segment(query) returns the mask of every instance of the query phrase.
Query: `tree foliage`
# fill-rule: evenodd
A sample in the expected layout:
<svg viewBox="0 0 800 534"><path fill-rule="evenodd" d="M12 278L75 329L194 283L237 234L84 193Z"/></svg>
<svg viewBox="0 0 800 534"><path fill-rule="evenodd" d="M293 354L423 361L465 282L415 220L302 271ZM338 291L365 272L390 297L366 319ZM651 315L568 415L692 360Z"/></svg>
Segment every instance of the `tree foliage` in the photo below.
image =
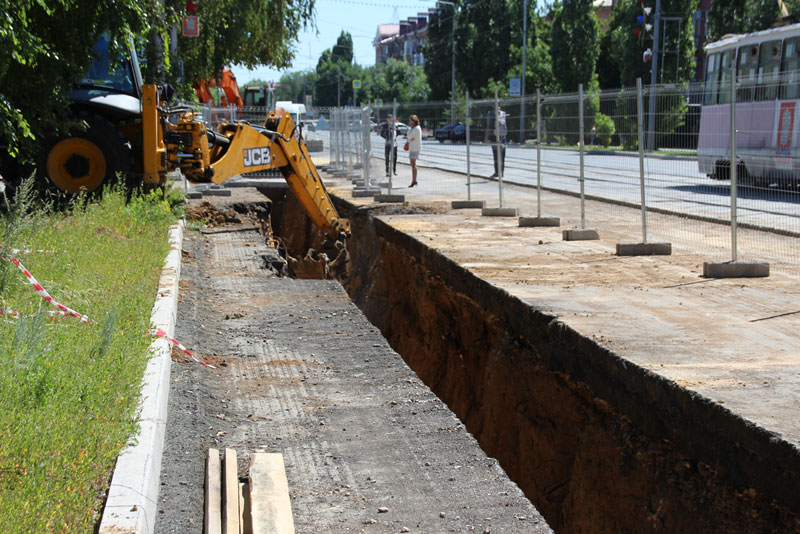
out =
<svg viewBox="0 0 800 534"><path fill-rule="evenodd" d="M317 77L315 71L302 71L288 72L282 75L275 90L275 99L279 101L305 102L304 95L313 95L313 92Z"/></svg>
<svg viewBox="0 0 800 534"><path fill-rule="evenodd" d="M32 154L35 140L62 128L68 106L65 96L74 81L88 69L92 57L91 50L100 35L106 32L114 49L118 54L129 38L143 34L146 29L146 13L155 8L155 0L99 0L90 3L65 0L0 0L0 75L0 157L6 155L28 157Z"/></svg>
<svg viewBox="0 0 800 534"><path fill-rule="evenodd" d="M430 92L432 100L445 100L450 99L453 50L452 45L453 30L452 21L456 14L454 7L442 4L439 8L430 18L428 24L428 40L423 47L423 53L425 60L424 71L430 87Z"/></svg>
<svg viewBox="0 0 800 534"><path fill-rule="evenodd" d="M314 101L316 106L335 106L347 104L348 96L352 101L352 80L357 78L359 71L353 64L353 47L351 35L347 32L342 31L335 45L321 54L316 67L316 75Z"/></svg>
<svg viewBox="0 0 800 534"><path fill-rule="evenodd" d="M297 34L311 22L313 16L314 0L295 0L291 3L268 0L203 0L196 3L200 26L199 37L194 38L179 36L173 47L183 62L183 76L185 82L191 83L212 77L225 66L240 65L250 68L263 65L281 68L289 67L296 52ZM166 24L170 27L174 24L180 25L180 20L185 14L186 1L182 0L166 0ZM177 74L177 64L173 69L173 77Z"/></svg>
<svg viewBox="0 0 800 534"><path fill-rule="evenodd" d="M406 62L390 59L378 68L374 67L367 69L367 80L366 89L369 100L381 99L385 102L390 102L395 98L402 103L428 100L431 92L423 66L412 66Z"/></svg>
<svg viewBox="0 0 800 534"><path fill-rule="evenodd" d="M464 2L458 15L455 33L456 37L456 66L457 80L463 84L472 96L479 96L489 80L504 80L510 66L511 24L511 12L506 1L486 2L482 0L470 0Z"/></svg>
<svg viewBox="0 0 800 534"><path fill-rule="evenodd" d="M589 85L595 73L595 67L599 53L598 34L598 23L595 14L592 0L564 0L562 7L556 11L552 26L552 41L551 52L553 72L557 73L558 81L562 91L570 92L577 91L579 84Z"/></svg>
<svg viewBox="0 0 800 534"><path fill-rule="evenodd" d="M767 29L782 16L779 4L776 0L714 0L713 7L708 14L708 43L721 39L725 34L738 34L758 31ZM785 4L789 12L796 15L800 15L800 0L785 0Z"/></svg>

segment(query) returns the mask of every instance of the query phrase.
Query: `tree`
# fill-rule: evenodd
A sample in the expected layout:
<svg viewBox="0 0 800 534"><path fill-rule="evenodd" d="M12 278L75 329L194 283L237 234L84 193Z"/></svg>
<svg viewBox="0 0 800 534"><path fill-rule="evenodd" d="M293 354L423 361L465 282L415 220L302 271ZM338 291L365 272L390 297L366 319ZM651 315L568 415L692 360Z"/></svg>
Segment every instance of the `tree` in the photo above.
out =
<svg viewBox="0 0 800 534"><path fill-rule="evenodd" d="M768 29L771 25L782 17L781 8L779 2L775 0L714 0L713 7L708 14L708 41L712 42L720 39L726 34L736 34L753 32ZM784 3L790 13L800 14L800 0L786 0Z"/></svg>
<svg viewBox="0 0 800 534"><path fill-rule="evenodd" d="M695 67L692 16L697 8L697 0L661 0L661 13L670 13L671 20L661 21L667 26L661 27L665 38L659 45L659 84L673 84L679 88L686 86L694 74ZM634 87L637 78L641 78L644 84L648 85L651 79L652 60L644 62L642 55L646 49L654 49L652 30L637 36L632 31L642 25L636 20L642 13L642 4L635 0L623 0L616 5L613 17L616 27L613 31L614 53L619 65L621 86ZM657 97L657 110L655 129L659 134L655 144L659 145L682 124L688 107L680 90L670 89L660 91ZM630 131L635 117L615 115L618 132ZM626 148L636 148L636 136L629 136L626 140ZM644 7L654 7L654 0L645 0ZM645 96L645 109L649 109L649 91ZM647 21L652 21L653 13Z"/></svg>
<svg viewBox="0 0 800 534"><path fill-rule="evenodd" d="M32 157L36 139L62 130L68 107L65 96L75 80L88 70L92 56L92 48L102 33L109 35L113 53L121 53L128 39L146 32L146 13L156 8L153 0L100 0L90 3L65 0L0 0L0 76L0 158L9 155L25 161Z"/></svg>
<svg viewBox="0 0 800 534"><path fill-rule="evenodd" d="M314 71L308 71L302 71L288 72L282 75L275 91L275 99L281 101L304 102L304 96L313 94L314 86L316 82L317 76Z"/></svg>
<svg viewBox="0 0 800 534"><path fill-rule="evenodd" d="M378 98L390 103L394 98L403 103L427 100L430 94L430 90L424 69L420 66L412 66L406 62L388 58L387 62L371 73L371 80L367 89L370 100Z"/></svg>
<svg viewBox="0 0 800 534"><path fill-rule="evenodd" d="M478 96L489 80L504 80L510 65L511 29L512 19L508 4L504 1L485 2L484 0L469 0L464 2L462 9L458 16L456 28L456 79L462 82L472 96Z"/></svg>
<svg viewBox="0 0 800 534"><path fill-rule="evenodd" d="M430 89L430 97L435 100L448 100L451 90L452 54L452 19L457 15L453 6L442 4L430 18L428 25L428 40L423 47L423 54L425 58L424 70Z"/></svg>
<svg viewBox="0 0 800 534"><path fill-rule="evenodd" d="M290 3L267 0L204 0L196 3L200 26L199 37L192 38L179 36L176 44L172 43L183 63L184 80L190 84L202 79L207 79L219 73L224 66L241 65L249 68L264 65L280 68L289 67L295 54L295 47L298 33L312 21L314 0L296 0ZM166 21L169 26L178 25L185 14L186 0L165 0L167 14ZM173 78L177 75L175 64L172 74Z"/></svg>
<svg viewBox="0 0 800 534"><path fill-rule="evenodd" d="M578 90L578 85L582 83L585 87L592 81L599 53L598 32L598 23L594 11L592 0L564 0L562 7L556 11L552 27L552 41L551 52L553 72L557 73L557 80L562 91L573 92Z"/></svg>
<svg viewBox="0 0 800 534"><path fill-rule="evenodd" d="M315 106L336 106L346 104L348 100L348 96L352 94L351 89L351 81L356 78L356 67L352 64L353 56L352 36L347 32L342 31L334 47L324 50L319 59L316 67L315 98Z"/></svg>

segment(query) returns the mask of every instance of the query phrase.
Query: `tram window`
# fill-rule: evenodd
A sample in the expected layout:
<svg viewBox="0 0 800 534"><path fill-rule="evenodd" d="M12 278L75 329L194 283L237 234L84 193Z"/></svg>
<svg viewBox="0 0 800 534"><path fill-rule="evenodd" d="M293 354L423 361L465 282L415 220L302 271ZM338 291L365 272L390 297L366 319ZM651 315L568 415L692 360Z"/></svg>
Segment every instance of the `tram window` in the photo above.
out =
<svg viewBox="0 0 800 534"><path fill-rule="evenodd" d="M781 55L781 41L771 41L760 44L756 92L755 96L755 100L760 101L773 100L777 97Z"/></svg>
<svg viewBox="0 0 800 534"><path fill-rule="evenodd" d="M779 98L784 100L800 98L800 38L785 40L783 48L781 70L781 82Z"/></svg>
<svg viewBox="0 0 800 534"><path fill-rule="evenodd" d="M719 92L718 94L717 103L730 103L730 90L732 67L735 56L735 50L729 50L722 53L719 66L720 74L720 80L718 88Z"/></svg>
<svg viewBox="0 0 800 534"><path fill-rule="evenodd" d="M758 63L758 45L747 45L740 48L738 52L737 71L737 102L748 102L753 100L755 91L757 67Z"/></svg>
<svg viewBox="0 0 800 534"><path fill-rule="evenodd" d="M704 102L705 105L712 105L717 103L717 97L719 73L719 54L712 54L707 59L706 68Z"/></svg>

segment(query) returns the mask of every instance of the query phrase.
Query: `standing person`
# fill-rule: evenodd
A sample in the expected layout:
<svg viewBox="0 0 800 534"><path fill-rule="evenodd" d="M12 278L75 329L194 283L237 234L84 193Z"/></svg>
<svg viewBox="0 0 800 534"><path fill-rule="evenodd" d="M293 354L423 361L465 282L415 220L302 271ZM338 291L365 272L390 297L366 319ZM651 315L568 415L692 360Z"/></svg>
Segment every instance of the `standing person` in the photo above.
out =
<svg viewBox="0 0 800 534"><path fill-rule="evenodd" d="M497 178L502 171L504 175L505 157L505 145L507 133L506 117L506 113L502 111L498 102L497 107L497 120L495 124L495 110L493 107L489 112L487 118L487 127L484 142L491 141L494 164L494 174L489 178ZM499 139L499 147L497 142Z"/></svg>
<svg viewBox="0 0 800 534"><path fill-rule="evenodd" d="M395 175L397 175L396 167L397 163L396 131L395 121L391 113L387 115L386 121L381 124L379 135L385 139L385 154L386 176L390 178L390 159L393 163L392 169Z"/></svg>
<svg viewBox="0 0 800 534"><path fill-rule="evenodd" d="M419 118L413 113L409 118L409 123L410 129L407 135L408 142L409 158L412 174L412 181L409 187L413 187L417 185L417 171L416 162L419 156L421 149L421 137L422 133Z"/></svg>

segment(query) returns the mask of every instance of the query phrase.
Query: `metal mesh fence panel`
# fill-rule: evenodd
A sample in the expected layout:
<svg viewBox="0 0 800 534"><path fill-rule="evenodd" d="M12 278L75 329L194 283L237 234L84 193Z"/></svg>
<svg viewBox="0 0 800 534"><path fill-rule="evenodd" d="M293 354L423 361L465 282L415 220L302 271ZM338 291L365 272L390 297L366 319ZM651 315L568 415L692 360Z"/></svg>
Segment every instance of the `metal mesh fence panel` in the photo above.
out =
<svg viewBox="0 0 800 534"><path fill-rule="evenodd" d="M487 206L497 205L502 199L497 176L501 170L504 184L517 187L504 198L507 206L529 203L540 180L543 189L578 196L582 185L587 201L603 201L587 212L588 226L601 224L591 219L608 213L625 232L635 231L644 242L664 241L705 253L709 261L766 260L782 271L800 272L800 217L798 213L800 166L796 148L799 126L797 72L780 76L766 72L758 82L731 87L732 76L707 84L673 85L588 92L584 94L582 107L577 93L512 98L456 101L453 122L450 102L390 104L362 109L342 108L318 111L306 127L325 144L332 167L353 178L354 186L378 185L405 194L408 200L484 200ZM409 154L404 148L410 115L418 116L422 130L422 146L417 162L419 186L412 188ZM395 116L397 172L381 131L389 114ZM492 129L494 111L497 104L505 115L506 132L499 151ZM731 94L735 94L735 163L731 169ZM575 221L584 211L574 203L575 213L557 214ZM733 215L738 225L737 238L730 232ZM643 196L648 213L658 214L648 218L641 211ZM737 188L731 189L731 174L736 174Z"/></svg>

